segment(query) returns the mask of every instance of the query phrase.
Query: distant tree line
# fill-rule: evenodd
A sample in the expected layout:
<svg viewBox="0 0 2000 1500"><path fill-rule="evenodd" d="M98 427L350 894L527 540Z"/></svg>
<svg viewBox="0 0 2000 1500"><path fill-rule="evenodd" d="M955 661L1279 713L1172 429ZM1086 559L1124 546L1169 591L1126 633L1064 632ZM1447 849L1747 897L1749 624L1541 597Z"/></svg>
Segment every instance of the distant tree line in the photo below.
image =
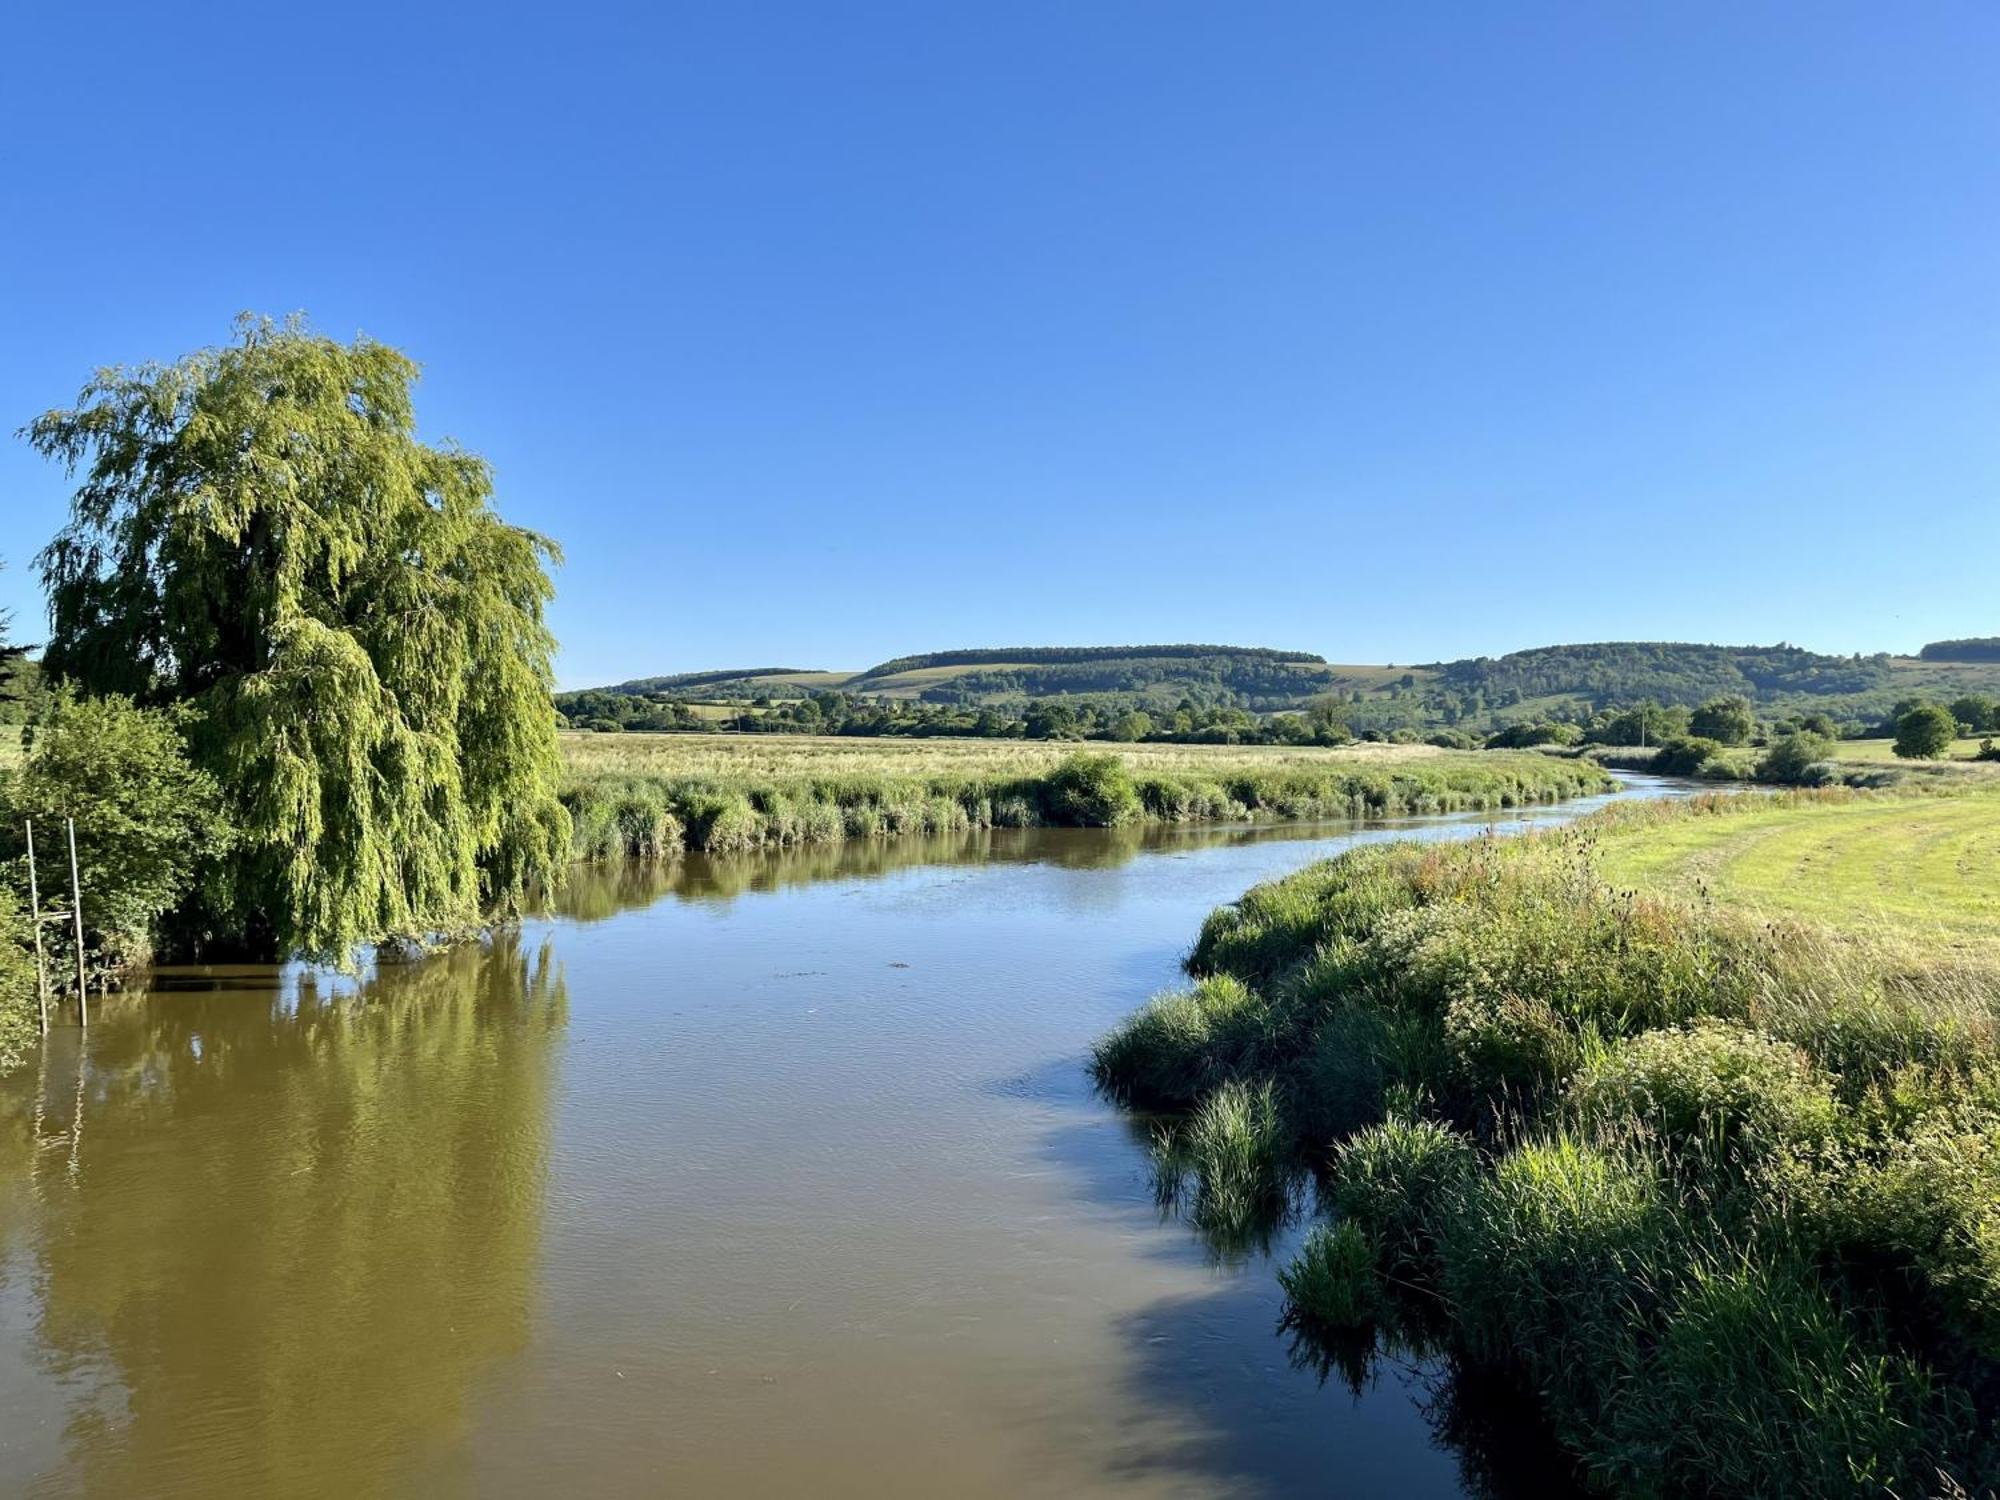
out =
<svg viewBox="0 0 2000 1500"><path fill-rule="evenodd" d="M1927 644L1920 649L1920 658L1929 661L1970 662L2000 662L2000 637L1951 639Z"/></svg>
<svg viewBox="0 0 2000 1500"><path fill-rule="evenodd" d="M890 659L863 672L858 680L884 677L919 669L987 664L1058 665L1119 659L1176 660L1231 658L1326 665L1324 658L1314 653L1267 648L1193 644L1170 644L1166 645L984 648L927 653Z"/></svg>

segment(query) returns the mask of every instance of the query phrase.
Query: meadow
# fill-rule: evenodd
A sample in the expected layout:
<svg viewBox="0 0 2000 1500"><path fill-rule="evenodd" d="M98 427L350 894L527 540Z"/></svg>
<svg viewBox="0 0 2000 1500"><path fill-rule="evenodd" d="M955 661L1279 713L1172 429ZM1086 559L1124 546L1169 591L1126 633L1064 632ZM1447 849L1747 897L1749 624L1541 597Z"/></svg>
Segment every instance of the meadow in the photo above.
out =
<svg viewBox="0 0 2000 1500"><path fill-rule="evenodd" d="M1618 809L1599 820L1604 837L1597 851L1597 873L1614 886L1711 899L1744 912L1817 921L1881 942L1931 952L2000 942L2000 786L1955 796L1821 795L1808 798L1705 798L1664 813L1649 805Z"/></svg>
<svg viewBox="0 0 2000 1500"><path fill-rule="evenodd" d="M1370 745L1330 748L1133 745L1107 752L1070 743L980 740L580 734L562 737L568 772L562 799L571 813L576 858L664 857L684 848L718 851L866 838L949 834L976 828L1365 817L1506 808L1607 790L1613 781L1600 766L1524 752L1448 752L1425 746Z"/></svg>
<svg viewBox="0 0 2000 1500"><path fill-rule="evenodd" d="M1402 843L1362 849L1258 888L1209 917L1188 960L1193 986L1155 1000L1097 1046L1093 1072L1107 1094L1155 1117L1163 1194L1227 1252L1314 1203L1323 1217L1281 1275L1297 1356L1362 1384L1380 1358L1425 1355L1534 1393L1552 1436L1592 1486L1620 1496L1978 1494L2000 1469L2000 922L1992 855L2000 844L2000 794L1891 794L1837 789L1613 807L1560 831L1451 847Z"/></svg>
<svg viewBox="0 0 2000 1500"><path fill-rule="evenodd" d="M1894 754L1894 739L1884 737L1844 740L1836 744L1836 759L1843 763L1911 765ZM1973 736L1957 738L1939 759L1946 761L1972 761L1988 736Z"/></svg>

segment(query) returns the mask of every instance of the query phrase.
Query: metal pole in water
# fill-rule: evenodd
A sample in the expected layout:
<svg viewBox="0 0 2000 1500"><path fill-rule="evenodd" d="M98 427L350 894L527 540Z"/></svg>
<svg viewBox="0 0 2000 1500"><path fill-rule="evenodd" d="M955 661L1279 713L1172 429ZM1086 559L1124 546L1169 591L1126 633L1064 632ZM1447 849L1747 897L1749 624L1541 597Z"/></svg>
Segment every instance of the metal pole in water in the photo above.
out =
<svg viewBox="0 0 2000 1500"><path fill-rule="evenodd" d="M84 932L81 912L80 883L74 834L74 820L67 818L69 856L71 869L76 960L79 991L79 1005L80 1025L87 1027L87 985L85 973Z"/></svg>
<svg viewBox="0 0 2000 1500"><path fill-rule="evenodd" d="M42 929L43 920L39 905L38 879L31 818L25 822L31 898L31 914L34 936L41 1034L46 1037L49 1028L48 1011L49 989Z"/></svg>

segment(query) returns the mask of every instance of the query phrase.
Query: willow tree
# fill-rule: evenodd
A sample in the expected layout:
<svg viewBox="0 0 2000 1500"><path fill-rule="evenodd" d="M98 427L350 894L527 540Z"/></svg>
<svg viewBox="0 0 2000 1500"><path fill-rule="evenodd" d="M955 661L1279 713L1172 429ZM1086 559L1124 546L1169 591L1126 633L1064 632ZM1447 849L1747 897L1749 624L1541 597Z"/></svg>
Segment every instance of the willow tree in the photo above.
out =
<svg viewBox="0 0 2000 1500"><path fill-rule="evenodd" d="M517 905L530 884L559 875L568 840L550 698L552 638L544 622L554 544L502 521L491 507L492 471L475 454L418 441L411 397L417 366L398 350L362 338L346 345L291 322L243 318L236 342L170 364L101 370L72 409L49 412L26 429L31 443L78 479L70 521L39 557L52 613L44 670L91 692L127 694L144 703L188 703L192 754L222 787L237 829L232 851L206 881L192 936L214 943L339 958L359 943L457 930Z"/></svg>

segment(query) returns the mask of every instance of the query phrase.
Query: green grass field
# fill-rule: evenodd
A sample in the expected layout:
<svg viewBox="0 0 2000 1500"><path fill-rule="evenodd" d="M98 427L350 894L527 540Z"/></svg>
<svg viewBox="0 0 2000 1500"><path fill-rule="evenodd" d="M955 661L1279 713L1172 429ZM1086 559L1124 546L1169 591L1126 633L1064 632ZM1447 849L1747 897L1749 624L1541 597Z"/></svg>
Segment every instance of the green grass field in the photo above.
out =
<svg viewBox="0 0 2000 1500"><path fill-rule="evenodd" d="M22 730L20 726L12 725L0 725L0 770L4 770L18 763L22 756Z"/></svg>
<svg viewBox="0 0 2000 1500"><path fill-rule="evenodd" d="M1836 747L1836 759L1843 762L1907 765L1924 763L1905 761L1894 754L1894 741L1888 738L1841 740ZM1970 761L1979 749L1985 736L1956 739L1942 760Z"/></svg>
<svg viewBox="0 0 2000 1500"><path fill-rule="evenodd" d="M1454 753L1423 745L1361 744L1339 747L1233 746L1153 744L1083 745L1069 742L980 739L779 735L599 734L576 732L561 734L564 756L573 772L782 781L848 775L985 776L1033 774L1049 770L1080 751L1112 751L1134 774L1227 773L1253 770L1284 771L1431 764L1454 758ZM1505 757L1492 753L1496 765Z"/></svg>
<svg viewBox="0 0 2000 1500"><path fill-rule="evenodd" d="M1670 890L1767 913L1802 917L1890 939L1900 946L1938 942L1953 948L2000 946L2000 791L1981 790L1950 796L1839 794L1725 797L1655 813L1652 809L1623 813L1603 821L1598 864L1603 877L1619 887Z"/></svg>

